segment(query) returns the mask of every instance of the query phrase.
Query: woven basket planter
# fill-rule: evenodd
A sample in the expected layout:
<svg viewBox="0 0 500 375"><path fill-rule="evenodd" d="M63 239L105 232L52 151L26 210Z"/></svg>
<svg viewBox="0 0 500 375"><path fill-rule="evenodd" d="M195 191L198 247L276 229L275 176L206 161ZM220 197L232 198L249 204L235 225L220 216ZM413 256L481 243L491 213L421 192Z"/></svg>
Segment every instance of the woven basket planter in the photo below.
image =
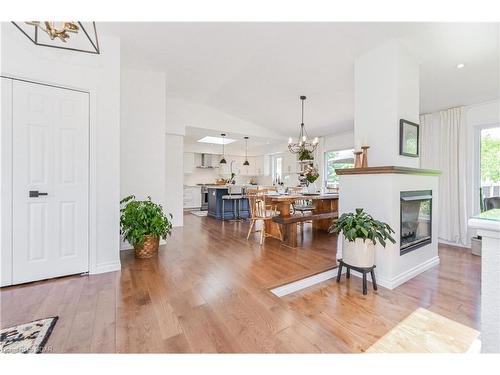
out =
<svg viewBox="0 0 500 375"><path fill-rule="evenodd" d="M152 235L146 235L144 242L140 245L134 247L135 253L135 257L143 259L146 258L150 258L158 254L159 242L159 237Z"/></svg>

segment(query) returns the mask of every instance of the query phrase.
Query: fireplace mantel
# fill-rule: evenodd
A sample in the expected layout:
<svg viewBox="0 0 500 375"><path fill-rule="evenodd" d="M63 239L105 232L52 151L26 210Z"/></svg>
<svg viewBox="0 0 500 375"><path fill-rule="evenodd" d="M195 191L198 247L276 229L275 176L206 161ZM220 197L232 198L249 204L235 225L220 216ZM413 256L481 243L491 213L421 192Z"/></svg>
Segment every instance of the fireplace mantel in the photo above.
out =
<svg viewBox="0 0 500 375"><path fill-rule="evenodd" d="M348 175L371 174L403 174L418 175L437 176L441 174L441 172L437 170L429 169L413 168L397 166L376 166L378 167L356 168L351 168L335 169L336 175Z"/></svg>

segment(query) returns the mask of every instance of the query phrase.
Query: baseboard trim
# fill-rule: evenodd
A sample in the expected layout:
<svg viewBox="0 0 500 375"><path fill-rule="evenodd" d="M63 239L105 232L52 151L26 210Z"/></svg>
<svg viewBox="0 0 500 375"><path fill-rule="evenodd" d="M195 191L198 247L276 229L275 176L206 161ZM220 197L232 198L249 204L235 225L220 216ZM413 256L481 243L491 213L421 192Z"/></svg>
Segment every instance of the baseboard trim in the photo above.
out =
<svg viewBox="0 0 500 375"><path fill-rule="evenodd" d="M438 240L438 244L440 244L457 247L469 249L471 248L470 240L468 244L457 243L455 242L450 242L440 238Z"/></svg>
<svg viewBox="0 0 500 375"><path fill-rule="evenodd" d="M328 280L336 277L338 267L335 267L326 271L318 273L314 275L271 289L270 288L270 292L279 297L282 297L298 291Z"/></svg>
<svg viewBox="0 0 500 375"><path fill-rule="evenodd" d="M89 274L98 274L110 272L113 272L121 270L121 262L119 261L115 261L113 262L109 262L96 265L94 269L89 272Z"/></svg>
<svg viewBox="0 0 500 375"><path fill-rule="evenodd" d="M414 277L421 273L422 273L439 264L440 262L439 256L435 256L427 261L405 272L390 280L390 285L389 289L393 289L399 286Z"/></svg>
<svg viewBox="0 0 500 375"><path fill-rule="evenodd" d="M378 274L376 269L375 269L377 285L378 285L391 290L401 285L407 281L418 275L439 264L440 262L439 256L436 256L421 264L414 267L407 271L406 271L391 279L386 278ZM362 277L361 273L352 270L350 273L358 277ZM367 273L367 280L371 281L371 276ZM344 269L342 273L346 273Z"/></svg>

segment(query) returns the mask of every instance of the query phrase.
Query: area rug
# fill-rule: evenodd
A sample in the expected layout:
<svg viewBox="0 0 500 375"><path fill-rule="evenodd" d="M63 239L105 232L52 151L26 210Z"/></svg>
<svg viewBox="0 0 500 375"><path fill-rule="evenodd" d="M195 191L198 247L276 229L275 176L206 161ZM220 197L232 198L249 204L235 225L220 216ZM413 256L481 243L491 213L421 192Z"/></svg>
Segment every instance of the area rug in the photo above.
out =
<svg viewBox="0 0 500 375"><path fill-rule="evenodd" d="M423 308L418 308L381 338L370 347L366 352L373 353L460 353L475 352L478 340L479 332L474 329Z"/></svg>
<svg viewBox="0 0 500 375"><path fill-rule="evenodd" d="M192 214L199 217L205 217L209 214L208 213L207 211L191 211L191 215Z"/></svg>
<svg viewBox="0 0 500 375"><path fill-rule="evenodd" d="M43 352L46 343L57 321L58 317L50 317L3 329L0 332L0 353L39 353Z"/></svg>

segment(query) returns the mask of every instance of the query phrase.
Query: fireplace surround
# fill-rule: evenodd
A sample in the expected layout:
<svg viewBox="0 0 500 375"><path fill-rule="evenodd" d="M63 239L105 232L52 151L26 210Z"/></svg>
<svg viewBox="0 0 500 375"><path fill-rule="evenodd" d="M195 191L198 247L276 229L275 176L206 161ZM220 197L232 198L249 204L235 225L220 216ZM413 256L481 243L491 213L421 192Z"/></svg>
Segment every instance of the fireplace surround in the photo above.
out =
<svg viewBox="0 0 500 375"><path fill-rule="evenodd" d="M400 192L400 255L406 254L432 242L432 190L420 190L418 191L404 191Z"/></svg>

